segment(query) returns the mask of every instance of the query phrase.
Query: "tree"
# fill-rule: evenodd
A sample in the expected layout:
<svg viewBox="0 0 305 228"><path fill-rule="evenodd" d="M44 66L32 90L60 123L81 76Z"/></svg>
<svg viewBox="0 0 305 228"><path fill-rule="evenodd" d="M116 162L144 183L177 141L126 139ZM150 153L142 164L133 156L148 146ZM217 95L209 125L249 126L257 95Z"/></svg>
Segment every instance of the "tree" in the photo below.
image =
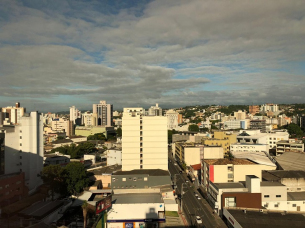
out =
<svg viewBox="0 0 305 228"><path fill-rule="evenodd" d="M172 130L168 130L168 144L172 143L172 135L177 133L178 132L174 129Z"/></svg>
<svg viewBox="0 0 305 228"><path fill-rule="evenodd" d="M104 134L102 133L97 133L93 135L89 135L87 138L87 140L106 140L106 138Z"/></svg>
<svg viewBox="0 0 305 228"><path fill-rule="evenodd" d="M89 203L88 205L87 201L84 201L82 205L83 212L84 224L84 228L86 228L87 222L87 215L89 208Z"/></svg>
<svg viewBox="0 0 305 228"><path fill-rule="evenodd" d="M290 135L293 136L302 137L303 135L303 131L301 129L297 124L292 123L288 125L287 129Z"/></svg>
<svg viewBox="0 0 305 228"><path fill-rule="evenodd" d="M93 153L97 151L95 144L94 144L90 142L85 142L78 145L79 152L81 155L91 153Z"/></svg>
<svg viewBox="0 0 305 228"><path fill-rule="evenodd" d="M83 164L78 162L70 162L65 168L65 176L67 187L67 191L72 194L77 194L83 191L84 188L88 186L89 182L89 180L87 177L87 173L85 169Z"/></svg>
<svg viewBox="0 0 305 228"><path fill-rule="evenodd" d="M117 137L122 137L122 128L117 128L116 133L117 133Z"/></svg>
<svg viewBox="0 0 305 228"><path fill-rule="evenodd" d="M198 125L189 125L188 130L191 131L199 132L199 129Z"/></svg>
<svg viewBox="0 0 305 228"><path fill-rule="evenodd" d="M54 200L54 193L58 193L62 195L63 195L66 193L65 186L64 169L59 165L50 165L45 167L44 167L42 171L42 176L41 176L45 184L49 185L51 189L51 192L52 200Z"/></svg>

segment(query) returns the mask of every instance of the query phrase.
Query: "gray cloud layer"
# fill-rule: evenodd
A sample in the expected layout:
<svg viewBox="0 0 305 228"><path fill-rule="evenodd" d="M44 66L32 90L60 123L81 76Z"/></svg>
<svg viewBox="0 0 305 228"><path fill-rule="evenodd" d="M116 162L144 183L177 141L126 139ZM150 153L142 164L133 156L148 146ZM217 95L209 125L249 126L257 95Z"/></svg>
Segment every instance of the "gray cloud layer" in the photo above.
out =
<svg viewBox="0 0 305 228"><path fill-rule="evenodd" d="M0 79L0 97L2 106L20 101L29 109L37 109L44 111L67 110L69 106L74 105L81 109L90 108L91 104L103 99L114 104L115 109L127 106L147 106L157 102L164 106L180 106L194 104L219 104L276 102L281 103L303 103L305 95L305 44L305 5L303 1L281 1L277 0L260 1L154 1L145 5L144 1L136 6L122 6L118 0L112 5L106 5L98 0L88 3L77 1L13 1L3 0L0 4Z"/></svg>

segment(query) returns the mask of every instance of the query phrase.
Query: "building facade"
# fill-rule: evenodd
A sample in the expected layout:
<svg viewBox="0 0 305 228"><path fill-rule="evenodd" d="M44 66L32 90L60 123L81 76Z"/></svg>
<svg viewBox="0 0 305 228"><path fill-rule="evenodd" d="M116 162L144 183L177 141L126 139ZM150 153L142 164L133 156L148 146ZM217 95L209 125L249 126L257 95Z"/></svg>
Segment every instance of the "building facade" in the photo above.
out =
<svg viewBox="0 0 305 228"><path fill-rule="evenodd" d="M18 101L15 106L16 107L10 106L2 108L2 113L5 115L2 118L8 118L9 122L10 123L15 125L20 123L20 118L23 116L26 111L26 109L22 107L20 107L20 103ZM2 123L2 122L0 122L0 126ZM5 119L1 120L3 121Z"/></svg>
<svg viewBox="0 0 305 228"><path fill-rule="evenodd" d="M168 155L167 132L167 118L164 116L144 116L145 110L142 108L124 108L124 111L122 121L122 170L145 169L161 169L168 170Z"/></svg>
<svg viewBox="0 0 305 228"><path fill-rule="evenodd" d="M113 126L113 105L111 104L107 104L105 100L101 100L99 104L93 104L93 114L96 118L96 126L106 126L108 127Z"/></svg>

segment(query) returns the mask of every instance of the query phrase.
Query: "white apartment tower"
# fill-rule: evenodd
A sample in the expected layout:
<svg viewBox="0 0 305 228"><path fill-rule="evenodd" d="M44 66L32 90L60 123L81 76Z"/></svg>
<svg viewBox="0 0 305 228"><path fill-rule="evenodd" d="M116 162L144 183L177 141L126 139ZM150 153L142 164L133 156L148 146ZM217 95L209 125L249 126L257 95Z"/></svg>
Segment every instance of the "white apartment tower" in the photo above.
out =
<svg viewBox="0 0 305 228"><path fill-rule="evenodd" d="M122 123L122 170L125 171L137 169L159 169L168 170L167 126L167 117L163 116L144 116L145 110L142 108L124 108Z"/></svg>
<svg viewBox="0 0 305 228"><path fill-rule="evenodd" d="M2 108L2 112L3 112L5 116L6 113L9 120L10 123L15 125L20 123L20 118L24 115L25 111L25 108L21 107L19 102L17 102L15 106L16 107L10 106ZM3 119L2 122L4 119L3 117ZM1 122L0 125L2 124Z"/></svg>
<svg viewBox="0 0 305 228"><path fill-rule="evenodd" d="M31 113L20 118L20 124L15 127L14 131L6 132L5 135L5 142L4 165L4 173L9 174L23 172L25 173L25 180L26 184L30 191L34 191L38 186L42 184L42 181L39 175L41 173L43 166L43 158L44 154L43 145L43 118L41 114L37 112L31 112Z"/></svg>
<svg viewBox="0 0 305 228"><path fill-rule="evenodd" d="M76 121L81 118L81 113L78 109L77 110L75 106L71 106L73 107L70 107L70 121L73 121L73 124L76 124Z"/></svg>
<svg viewBox="0 0 305 228"><path fill-rule="evenodd" d="M162 116L162 108L158 106L160 105L157 103L156 102L156 106L151 106L148 110L148 115L151 116Z"/></svg>
<svg viewBox="0 0 305 228"><path fill-rule="evenodd" d="M176 129L178 126L178 119L179 113L172 109L171 109L167 111L165 116L167 117L167 128L170 129Z"/></svg>
<svg viewBox="0 0 305 228"><path fill-rule="evenodd" d="M109 104L106 104L106 101L102 100L99 104L93 104L93 116L96 117L96 126L104 126L109 127L113 125L113 105Z"/></svg>

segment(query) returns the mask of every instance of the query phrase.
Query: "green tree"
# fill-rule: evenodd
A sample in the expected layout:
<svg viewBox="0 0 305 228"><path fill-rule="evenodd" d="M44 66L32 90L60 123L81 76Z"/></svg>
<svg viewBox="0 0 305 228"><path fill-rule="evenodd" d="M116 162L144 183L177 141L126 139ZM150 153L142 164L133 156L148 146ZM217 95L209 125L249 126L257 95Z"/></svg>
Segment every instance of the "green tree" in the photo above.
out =
<svg viewBox="0 0 305 228"><path fill-rule="evenodd" d="M288 131L291 136L293 136L302 137L304 133L303 132L299 126L296 124L292 123L288 125L287 128Z"/></svg>
<svg viewBox="0 0 305 228"><path fill-rule="evenodd" d="M102 133L97 133L93 135L89 135L87 138L87 140L106 140L106 138L104 134Z"/></svg>
<svg viewBox="0 0 305 228"><path fill-rule="evenodd" d="M42 171L42 176L41 176L44 183L50 186L51 192L52 200L54 200L54 193L58 193L62 195L65 195L66 191L65 184L64 169L59 165L51 165L44 167Z"/></svg>
<svg viewBox="0 0 305 228"><path fill-rule="evenodd" d="M71 194L78 194L83 191L84 188L88 186L89 182L89 180L87 177L87 173L85 169L83 164L78 162L70 162L65 168L65 176L67 188L67 191Z"/></svg>
<svg viewBox="0 0 305 228"><path fill-rule="evenodd" d="M116 133L117 133L117 137L122 137L122 128L117 128Z"/></svg>
<svg viewBox="0 0 305 228"><path fill-rule="evenodd" d="M199 132L199 129L198 125L189 125L188 130L191 131Z"/></svg>
<svg viewBox="0 0 305 228"><path fill-rule="evenodd" d="M78 145L79 153L83 155L84 154L93 153L97 151L96 147L94 146L96 145L90 142L85 142L83 143L82 143Z"/></svg>
<svg viewBox="0 0 305 228"><path fill-rule="evenodd" d="M168 130L168 144L172 143L172 135L177 133L178 132L174 129L172 130Z"/></svg>

